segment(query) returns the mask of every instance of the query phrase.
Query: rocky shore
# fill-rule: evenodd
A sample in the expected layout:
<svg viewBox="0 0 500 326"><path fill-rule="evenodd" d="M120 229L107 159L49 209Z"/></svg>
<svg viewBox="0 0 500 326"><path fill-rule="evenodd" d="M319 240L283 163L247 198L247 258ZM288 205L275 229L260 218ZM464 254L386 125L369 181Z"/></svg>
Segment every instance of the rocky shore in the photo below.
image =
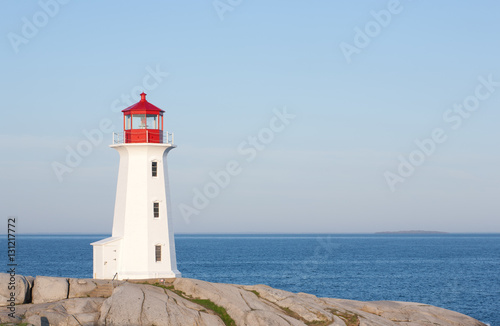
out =
<svg viewBox="0 0 500 326"><path fill-rule="evenodd" d="M168 280L164 283L146 284L134 282L70 278L15 276L15 291L8 290L8 285L12 280L10 274L0 274L0 324L55 325L67 326L92 325L258 325L266 326L275 325L355 326L370 325L422 325L485 326L485 324L463 314L425 304L389 301L366 302L328 298L319 298L311 294L286 292L263 285L244 286L240 285L213 283L192 279L183 278Z"/></svg>

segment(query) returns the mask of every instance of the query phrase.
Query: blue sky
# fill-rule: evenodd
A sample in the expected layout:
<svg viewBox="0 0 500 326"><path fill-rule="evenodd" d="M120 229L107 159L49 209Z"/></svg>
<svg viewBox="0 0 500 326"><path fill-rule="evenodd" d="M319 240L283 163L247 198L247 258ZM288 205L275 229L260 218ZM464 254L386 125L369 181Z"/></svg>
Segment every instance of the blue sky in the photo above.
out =
<svg viewBox="0 0 500 326"><path fill-rule="evenodd" d="M0 52L2 113L0 177L1 216L19 216L18 233L111 233L119 155L107 146L111 143L110 129L120 132L122 115L118 110L138 100L138 90L145 90L151 103L165 110L165 128L175 132L176 149L169 154L169 174L175 232L187 233L210 232L368 232L418 229L454 232L500 232L499 165L500 47L498 41L500 3L493 1L363 1L157 1L143 2L43 0L4 3L0 16ZM237 162L239 169L226 186L215 189L211 174L227 169L228 162ZM292 116L279 131L269 129L277 111ZM85 155L68 166L68 152L81 150ZM195 207L197 192L208 198ZM64 173L54 171L54 166L66 166ZM256 147L248 139L257 138Z"/></svg>

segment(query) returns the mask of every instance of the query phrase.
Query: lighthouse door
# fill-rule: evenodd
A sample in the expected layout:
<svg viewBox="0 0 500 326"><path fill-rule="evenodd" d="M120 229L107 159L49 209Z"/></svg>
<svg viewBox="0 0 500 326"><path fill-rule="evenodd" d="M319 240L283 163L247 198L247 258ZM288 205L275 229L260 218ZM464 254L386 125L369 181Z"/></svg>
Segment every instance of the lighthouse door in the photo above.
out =
<svg viewBox="0 0 500 326"><path fill-rule="evenodd" d="M106 245L104 248L104 264L103 275L105 279L112 279L114 278L117 271L118 245L113 243L112 244Z"/></svg>

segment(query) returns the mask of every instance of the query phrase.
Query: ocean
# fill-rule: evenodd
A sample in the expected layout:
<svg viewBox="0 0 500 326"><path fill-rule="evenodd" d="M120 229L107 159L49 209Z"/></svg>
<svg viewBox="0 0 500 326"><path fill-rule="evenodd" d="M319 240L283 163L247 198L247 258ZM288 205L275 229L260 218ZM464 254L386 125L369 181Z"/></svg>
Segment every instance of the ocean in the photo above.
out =
<svg viewBox="0 0 500 326"><path fill-rule="evenodd" d="M328 297L367 301L378 300L393 300L425 303L464 313L493 326L500 326L500 234L450 234L428 235L347 234L241 235L183 235L176 235L177 263L183 277L194 278L214 282L242 284L265 284L272 287L293 292L306 292L322 297ZM110 235L19 235L16 239L17 273L23 275L38 275L92 278L92 249L89 243L104 238ZM7 242L4 236L0 241L0 246L4 248L3 267L7 271Z"/></svg>

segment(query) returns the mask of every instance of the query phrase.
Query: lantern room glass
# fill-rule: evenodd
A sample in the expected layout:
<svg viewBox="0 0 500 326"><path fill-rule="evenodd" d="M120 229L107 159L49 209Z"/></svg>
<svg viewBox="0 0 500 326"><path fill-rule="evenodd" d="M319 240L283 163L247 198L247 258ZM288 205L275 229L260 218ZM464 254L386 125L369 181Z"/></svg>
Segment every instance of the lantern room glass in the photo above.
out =
<svg viewBox="0 0 500 326"><path fill-rule="evenodd" d="M134 129L161 129L159 122L159 116L152 114L135 114L126 116L125 121L125 130Z"/></svg>
<svg viewBox="0 0 500 326"><path fill-rule="evenodd" d="M130 130L131 128L131 115L126 115L125 118L125 130Z"/></svg>
<svg viewBox="0 0 500 326"><path fill-rule="evenodd" d="M132 129L145 129L146 127L146 115L144 114L135 114L133 115L132 116Z"/></svg>
<svg viewBox="0 0 500 326"><path fill-rule="evenodd" d="M159 129L158 126L158 115L156 115L148 114L146 118L147 129Z"/></svg>

